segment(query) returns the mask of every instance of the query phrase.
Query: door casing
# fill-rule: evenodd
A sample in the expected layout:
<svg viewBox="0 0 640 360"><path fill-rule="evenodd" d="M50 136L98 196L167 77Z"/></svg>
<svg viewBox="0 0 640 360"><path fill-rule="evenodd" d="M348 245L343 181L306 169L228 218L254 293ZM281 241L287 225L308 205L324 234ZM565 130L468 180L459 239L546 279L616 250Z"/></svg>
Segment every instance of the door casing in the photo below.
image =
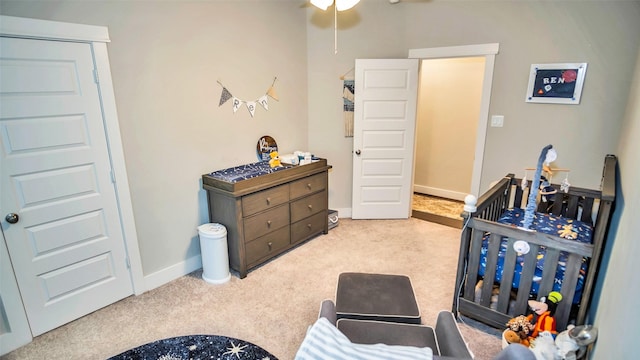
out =
<svg viewBox="0 0 640 360"><path fill-rule="evenodd" d="M469 192L477 197L480 193L480 188L485 146L491 96L491 90L495 60L495 56L499 50L499 43L489 43L487 44L470 45L458 46L414 49L409 50L408 58L425 59L432 59L485 56L485 63L482 96L478 120L475 148L475 155L472 174L471 185Z"/></svg>

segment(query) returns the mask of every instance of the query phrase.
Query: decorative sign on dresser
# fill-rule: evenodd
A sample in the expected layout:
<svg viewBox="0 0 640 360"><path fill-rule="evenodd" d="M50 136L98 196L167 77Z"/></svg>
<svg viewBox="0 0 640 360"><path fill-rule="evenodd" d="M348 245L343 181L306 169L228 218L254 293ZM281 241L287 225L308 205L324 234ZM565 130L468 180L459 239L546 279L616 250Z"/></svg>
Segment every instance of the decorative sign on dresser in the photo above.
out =
<svg viewBox="0 0 640 360"><path fill-rule="evenodd" d="M227 229L227 236L230 267L239 273L240 278L246 277L248 271L315 236L328 233L328 171L331 167L325 159L319 159L310 164L302 165L293 165L285 164L281 167L271 168L267 162L260 162L217 171L202 175L203 187L207 193L210 222L223 224Z"/></svg>

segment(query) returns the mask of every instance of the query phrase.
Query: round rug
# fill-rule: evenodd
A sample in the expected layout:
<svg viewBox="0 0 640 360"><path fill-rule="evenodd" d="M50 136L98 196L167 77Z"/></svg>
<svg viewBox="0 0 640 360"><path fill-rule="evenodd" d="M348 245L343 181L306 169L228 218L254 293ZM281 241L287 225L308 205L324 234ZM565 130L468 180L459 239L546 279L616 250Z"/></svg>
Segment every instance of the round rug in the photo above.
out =
<svg viewBox="0 0 640 360"><path fill-rule="evenodd" d="M213 359L218 360L237 359L246 360L277 360L277 358L265 350L258 346L249 342L229 337L212 335L190 335L164 339L160 340L137 347L110 358L108 360L144 360L148 359L159 360L209 360Z"/></svg>

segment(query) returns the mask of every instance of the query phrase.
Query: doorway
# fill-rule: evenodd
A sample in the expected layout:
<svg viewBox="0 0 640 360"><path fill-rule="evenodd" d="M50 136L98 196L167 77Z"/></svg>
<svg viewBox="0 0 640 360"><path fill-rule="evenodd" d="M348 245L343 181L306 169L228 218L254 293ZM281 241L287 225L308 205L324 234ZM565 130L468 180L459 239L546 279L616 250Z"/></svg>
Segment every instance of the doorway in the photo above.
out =
<svg viewBox="0 0 640 360"><path fill-rule="evenodd" d="M494 59L499 44L486 44L454 47L423 49L417 49L409 51L409 57L421 59L414 168L414 186L412 200L412 216L418 218L455 227L462 227L461 215L464 197L468 194L478 195L485 141Z"/></svg>

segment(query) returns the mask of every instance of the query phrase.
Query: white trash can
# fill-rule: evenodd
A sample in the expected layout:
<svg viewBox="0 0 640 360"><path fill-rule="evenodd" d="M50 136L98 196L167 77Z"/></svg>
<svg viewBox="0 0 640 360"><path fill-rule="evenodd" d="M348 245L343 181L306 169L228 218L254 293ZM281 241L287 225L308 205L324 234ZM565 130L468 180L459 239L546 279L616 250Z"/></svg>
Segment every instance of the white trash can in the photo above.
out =
<svg viewBox="0 0 640 360"><path fill-rule="evenodd" d="M227 233L226 229L222 224L214 223L208 223L198 227L201 251L203 270L202 278L207 282L213 284L220 284L228 282L230 279L228 252L227 247Z"/></svg>

